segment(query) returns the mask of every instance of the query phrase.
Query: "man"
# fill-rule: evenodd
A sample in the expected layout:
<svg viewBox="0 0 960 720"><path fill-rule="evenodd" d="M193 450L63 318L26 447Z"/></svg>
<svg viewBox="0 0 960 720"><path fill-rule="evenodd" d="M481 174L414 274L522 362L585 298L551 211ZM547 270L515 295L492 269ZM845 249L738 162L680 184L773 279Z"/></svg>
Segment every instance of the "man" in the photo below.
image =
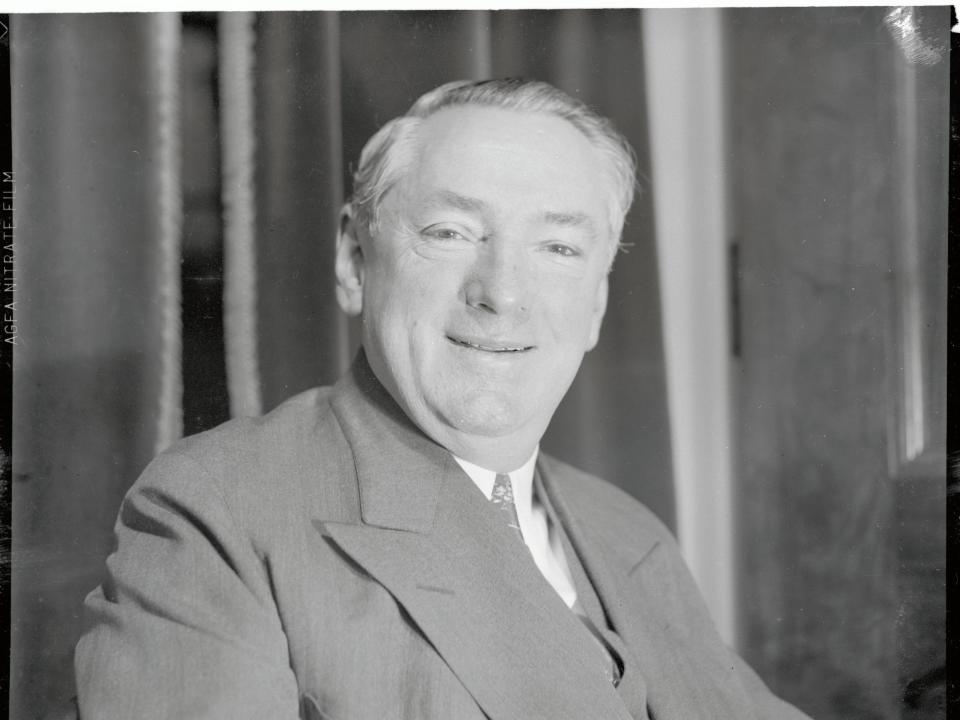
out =
<svg viewBox="0 0 960 720"><path fill-rule="evenodd" d="M77 648L79 699L83 718L290 718L365 719L652 718L656 720L802 718L802 714L775 698L718 637L669 534L645 508L618 490L538 452L538 443L584 357L597 341L607 299L607 275L635 188L630 148L607 122L573 99L543 83L495 82L446 84L375 134L362 153L352 201L343 210L336 261L337 297L345 312L362 317L363 351L338 385L301 394L262 419L235 421L185 441L155 460L123 502L107 582L87 599L94 623Z"/></svg>

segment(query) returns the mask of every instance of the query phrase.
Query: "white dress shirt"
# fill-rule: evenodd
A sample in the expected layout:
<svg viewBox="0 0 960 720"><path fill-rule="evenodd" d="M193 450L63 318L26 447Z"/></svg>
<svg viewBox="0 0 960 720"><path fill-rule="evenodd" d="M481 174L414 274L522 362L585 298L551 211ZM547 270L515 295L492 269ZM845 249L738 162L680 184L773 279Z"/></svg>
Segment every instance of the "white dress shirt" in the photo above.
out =
<svg viewBox="0 0 960 720"><path fill-rule="evenodd" d="M533 479L538 447L523 466L509 473L521 533L538 569L567 605L572 608L576 601L577 595L558 532L552 527L544 505L534 496ZM491 496L497 473L454 456L455 460L489 500Z"/></svg>

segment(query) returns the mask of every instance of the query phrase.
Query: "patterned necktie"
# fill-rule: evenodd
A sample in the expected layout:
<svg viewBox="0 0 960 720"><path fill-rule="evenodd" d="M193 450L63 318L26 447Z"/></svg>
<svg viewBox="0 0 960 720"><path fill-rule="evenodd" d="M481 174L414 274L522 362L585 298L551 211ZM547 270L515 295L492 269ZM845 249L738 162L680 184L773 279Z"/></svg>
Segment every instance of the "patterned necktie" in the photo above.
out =
<svg viewBox="0 0 960 720"><path fill-rule="evenodd" d="M497 473L491 496L491 501L498 509L501 513L507 525L516 531L522 541L523 537L519 524L515 503L511 481L509 475Z"/></svg>
<svg viewBox="0 0 960 720"><path fill-rule="evenodd" d="M588 616L578 599L571 609L582 621L590 633L599 649L603 653L604 671L608 680L616 687L619 683L621 678L623 665L616 651L605 639L600 631ZM518 518L511 481L509 475L503 474L497 474L491 495L490 501L502 514L507 525L515 530L520 540L524 541Z"/></svg>

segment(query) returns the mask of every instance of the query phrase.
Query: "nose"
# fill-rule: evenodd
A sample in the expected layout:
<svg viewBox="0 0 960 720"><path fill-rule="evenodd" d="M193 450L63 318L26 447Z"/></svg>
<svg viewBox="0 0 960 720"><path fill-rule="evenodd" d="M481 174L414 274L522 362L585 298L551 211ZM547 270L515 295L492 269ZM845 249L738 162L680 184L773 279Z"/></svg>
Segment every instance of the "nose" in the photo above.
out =
<svg viewBox="0 0 960 720"><path fill-rule="evenodd" d="M487 240L479 251L467 277L465 285L465 296L467 304L474 309L493 314L508 314L514 312L522 312L529 309L529 296L532 278L522 252L517 249L508 247L494 240Z"/></svg>

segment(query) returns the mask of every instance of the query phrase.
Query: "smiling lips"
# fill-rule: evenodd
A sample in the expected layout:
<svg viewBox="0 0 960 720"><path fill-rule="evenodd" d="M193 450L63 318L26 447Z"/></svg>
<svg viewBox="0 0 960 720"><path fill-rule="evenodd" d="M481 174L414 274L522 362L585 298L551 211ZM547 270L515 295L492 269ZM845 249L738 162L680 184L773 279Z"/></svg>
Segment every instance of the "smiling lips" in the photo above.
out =
<svg viewBox="0 0 960 720"><path fill-rule="evenodd" d="M482 342L449 336L446 338L453 343L460 346L490 353L518 353L527 351L533 349L533 346L525 345L511 341L501 342L486 340Z"/></svg>

